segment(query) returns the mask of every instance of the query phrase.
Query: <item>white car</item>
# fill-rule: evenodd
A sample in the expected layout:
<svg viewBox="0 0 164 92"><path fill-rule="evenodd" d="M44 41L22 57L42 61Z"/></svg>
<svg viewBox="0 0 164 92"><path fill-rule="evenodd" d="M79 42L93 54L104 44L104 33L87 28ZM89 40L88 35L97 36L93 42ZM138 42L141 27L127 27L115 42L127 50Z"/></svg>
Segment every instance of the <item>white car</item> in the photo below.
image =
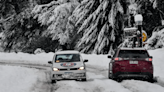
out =
<svg viewBox="0 0 164 92"><path fill-rule="evenodd" d="M52 64L51 69L52 67L51 76L52 83L56 83L56 80L69 79L74 79L84 81L86 81L86 72L85 63L83 62L88 62L88 60L83 60L83 59L80 54L80 52L72 50L68 50L70 51L60 51L56 52L53 58L53 60L48 62L50 64Z"/></svg>

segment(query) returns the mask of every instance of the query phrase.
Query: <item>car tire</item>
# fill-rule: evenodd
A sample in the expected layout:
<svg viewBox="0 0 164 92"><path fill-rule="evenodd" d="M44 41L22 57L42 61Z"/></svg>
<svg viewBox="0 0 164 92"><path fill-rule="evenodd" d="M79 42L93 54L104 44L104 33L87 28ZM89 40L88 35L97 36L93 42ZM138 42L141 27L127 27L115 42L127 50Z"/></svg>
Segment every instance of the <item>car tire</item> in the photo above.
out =
<svg viewBox="0 0 164 92"><path fill-rule="evenodd" d="M52 85L53 84L56 83L56 80L51 80Z"/></svg>
<svg viewBox="0 0 164 92"><path fill-rule="evenodd" d="M151 83L158 82L153 78L149 78L147 81Z"/></svg>
<svg viewBox="0 0 164 92"><path fill-rule="evenodd" d="M86 80L88 79L85 78L81 79L81 81L88 81Z"/></svg>
<svg viewBox="0 0 164 92"><path fill-rule="evenodd" d="M108 79L113 79L113 73L108 73Z"/></svg>
<svg viewBox="0 0 164 92"><path fill-rule="evenodd" d="M153 83L154 83L154 79L148 79L148 82Z"/></svg>
<svg viewBox="0 0 164 92"><path fill-rule="evenodd" d="M113 75L112 68L112 63L109 63L109 67L108 74L108 79L113 79Z"/></svg>
<svg viewBox="0 0 164 92"><path fill-rule="evenodd" d="M150 77L149 75L149 78L146 80L151 83L157 82L156 81L153 76L153 73Z"/></svg>
<svg viewBox="0 0 164 92"><path fill-rule="evenodd" d="M113 75L113 73L108 73L108 79L111 79L115 81L120 82L123 80L121 79L116 77L116 79Z"/></svg>

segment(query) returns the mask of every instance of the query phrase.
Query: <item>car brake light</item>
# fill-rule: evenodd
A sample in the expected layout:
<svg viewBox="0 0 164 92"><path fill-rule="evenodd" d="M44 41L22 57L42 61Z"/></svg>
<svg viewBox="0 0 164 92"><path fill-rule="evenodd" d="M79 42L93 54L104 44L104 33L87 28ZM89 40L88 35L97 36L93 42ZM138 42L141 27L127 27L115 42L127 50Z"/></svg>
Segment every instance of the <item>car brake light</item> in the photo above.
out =
<svg viewBox="0 0 164 92"><path fill-rule="evenodd" d="M121 58L117 58L119 57L113 59L116 61L121 60L123 59Z"/></svg>
<svg viewBox="0 0 164 92"><path fill-rule="evenodd" d="M149 61L152 61L152 58L149 58Z"/></svg>
<svg viewBox="0 0 164 92"><path fill-rule="evenodd" d="M120 59L118 58L113 59L117 61Z"/></svg>
<svg viewBox="0 0 164 92"><path fill-rule="evenodd" d="M151 63L152 59L153 58L147 58L144 60L149 61L150 61Z"/></svg>

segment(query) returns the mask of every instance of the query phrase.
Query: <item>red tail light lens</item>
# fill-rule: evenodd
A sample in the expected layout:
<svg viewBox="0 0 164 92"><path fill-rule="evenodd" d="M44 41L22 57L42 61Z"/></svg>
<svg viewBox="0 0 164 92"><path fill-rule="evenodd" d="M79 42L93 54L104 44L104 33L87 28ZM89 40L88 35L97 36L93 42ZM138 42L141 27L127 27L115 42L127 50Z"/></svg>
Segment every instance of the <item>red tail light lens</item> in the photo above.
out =
<svg viewBox="0 0 164 92"><path fill-rule="evenodd" d="M119 57L113 59L116 61L122 60L122 58L117 58Z"/></svg>
<svg viewBox="0 0 164 92"><path fill-rule="evenodd" d="M149 58L149 61L152 61L152 58Z"/></svg>
<svg viewBox="0 0 164 92"><path fill-rule="evenodd" d="M152 58L147 58L144 60L152 62Z"/></svg>
<svg viewBox="0 0 164 92"><path fill-rule="evenodd" d="M116 61L117 61L120 59L118 58L113 59Z"/></svg>

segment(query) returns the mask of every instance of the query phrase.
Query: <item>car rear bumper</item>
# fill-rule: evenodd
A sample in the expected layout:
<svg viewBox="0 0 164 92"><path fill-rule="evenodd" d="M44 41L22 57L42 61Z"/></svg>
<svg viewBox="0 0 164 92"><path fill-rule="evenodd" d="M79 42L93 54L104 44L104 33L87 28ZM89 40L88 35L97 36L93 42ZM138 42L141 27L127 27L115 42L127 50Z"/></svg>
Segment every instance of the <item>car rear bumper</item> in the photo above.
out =
<svg viewBox="0 0 164 92"><path fill-rule="evenodd" d="M153 78L153 74L152 74L148 72L118 72L114 74L113 73L114 78L139 78L152 79Z"/></svg>

